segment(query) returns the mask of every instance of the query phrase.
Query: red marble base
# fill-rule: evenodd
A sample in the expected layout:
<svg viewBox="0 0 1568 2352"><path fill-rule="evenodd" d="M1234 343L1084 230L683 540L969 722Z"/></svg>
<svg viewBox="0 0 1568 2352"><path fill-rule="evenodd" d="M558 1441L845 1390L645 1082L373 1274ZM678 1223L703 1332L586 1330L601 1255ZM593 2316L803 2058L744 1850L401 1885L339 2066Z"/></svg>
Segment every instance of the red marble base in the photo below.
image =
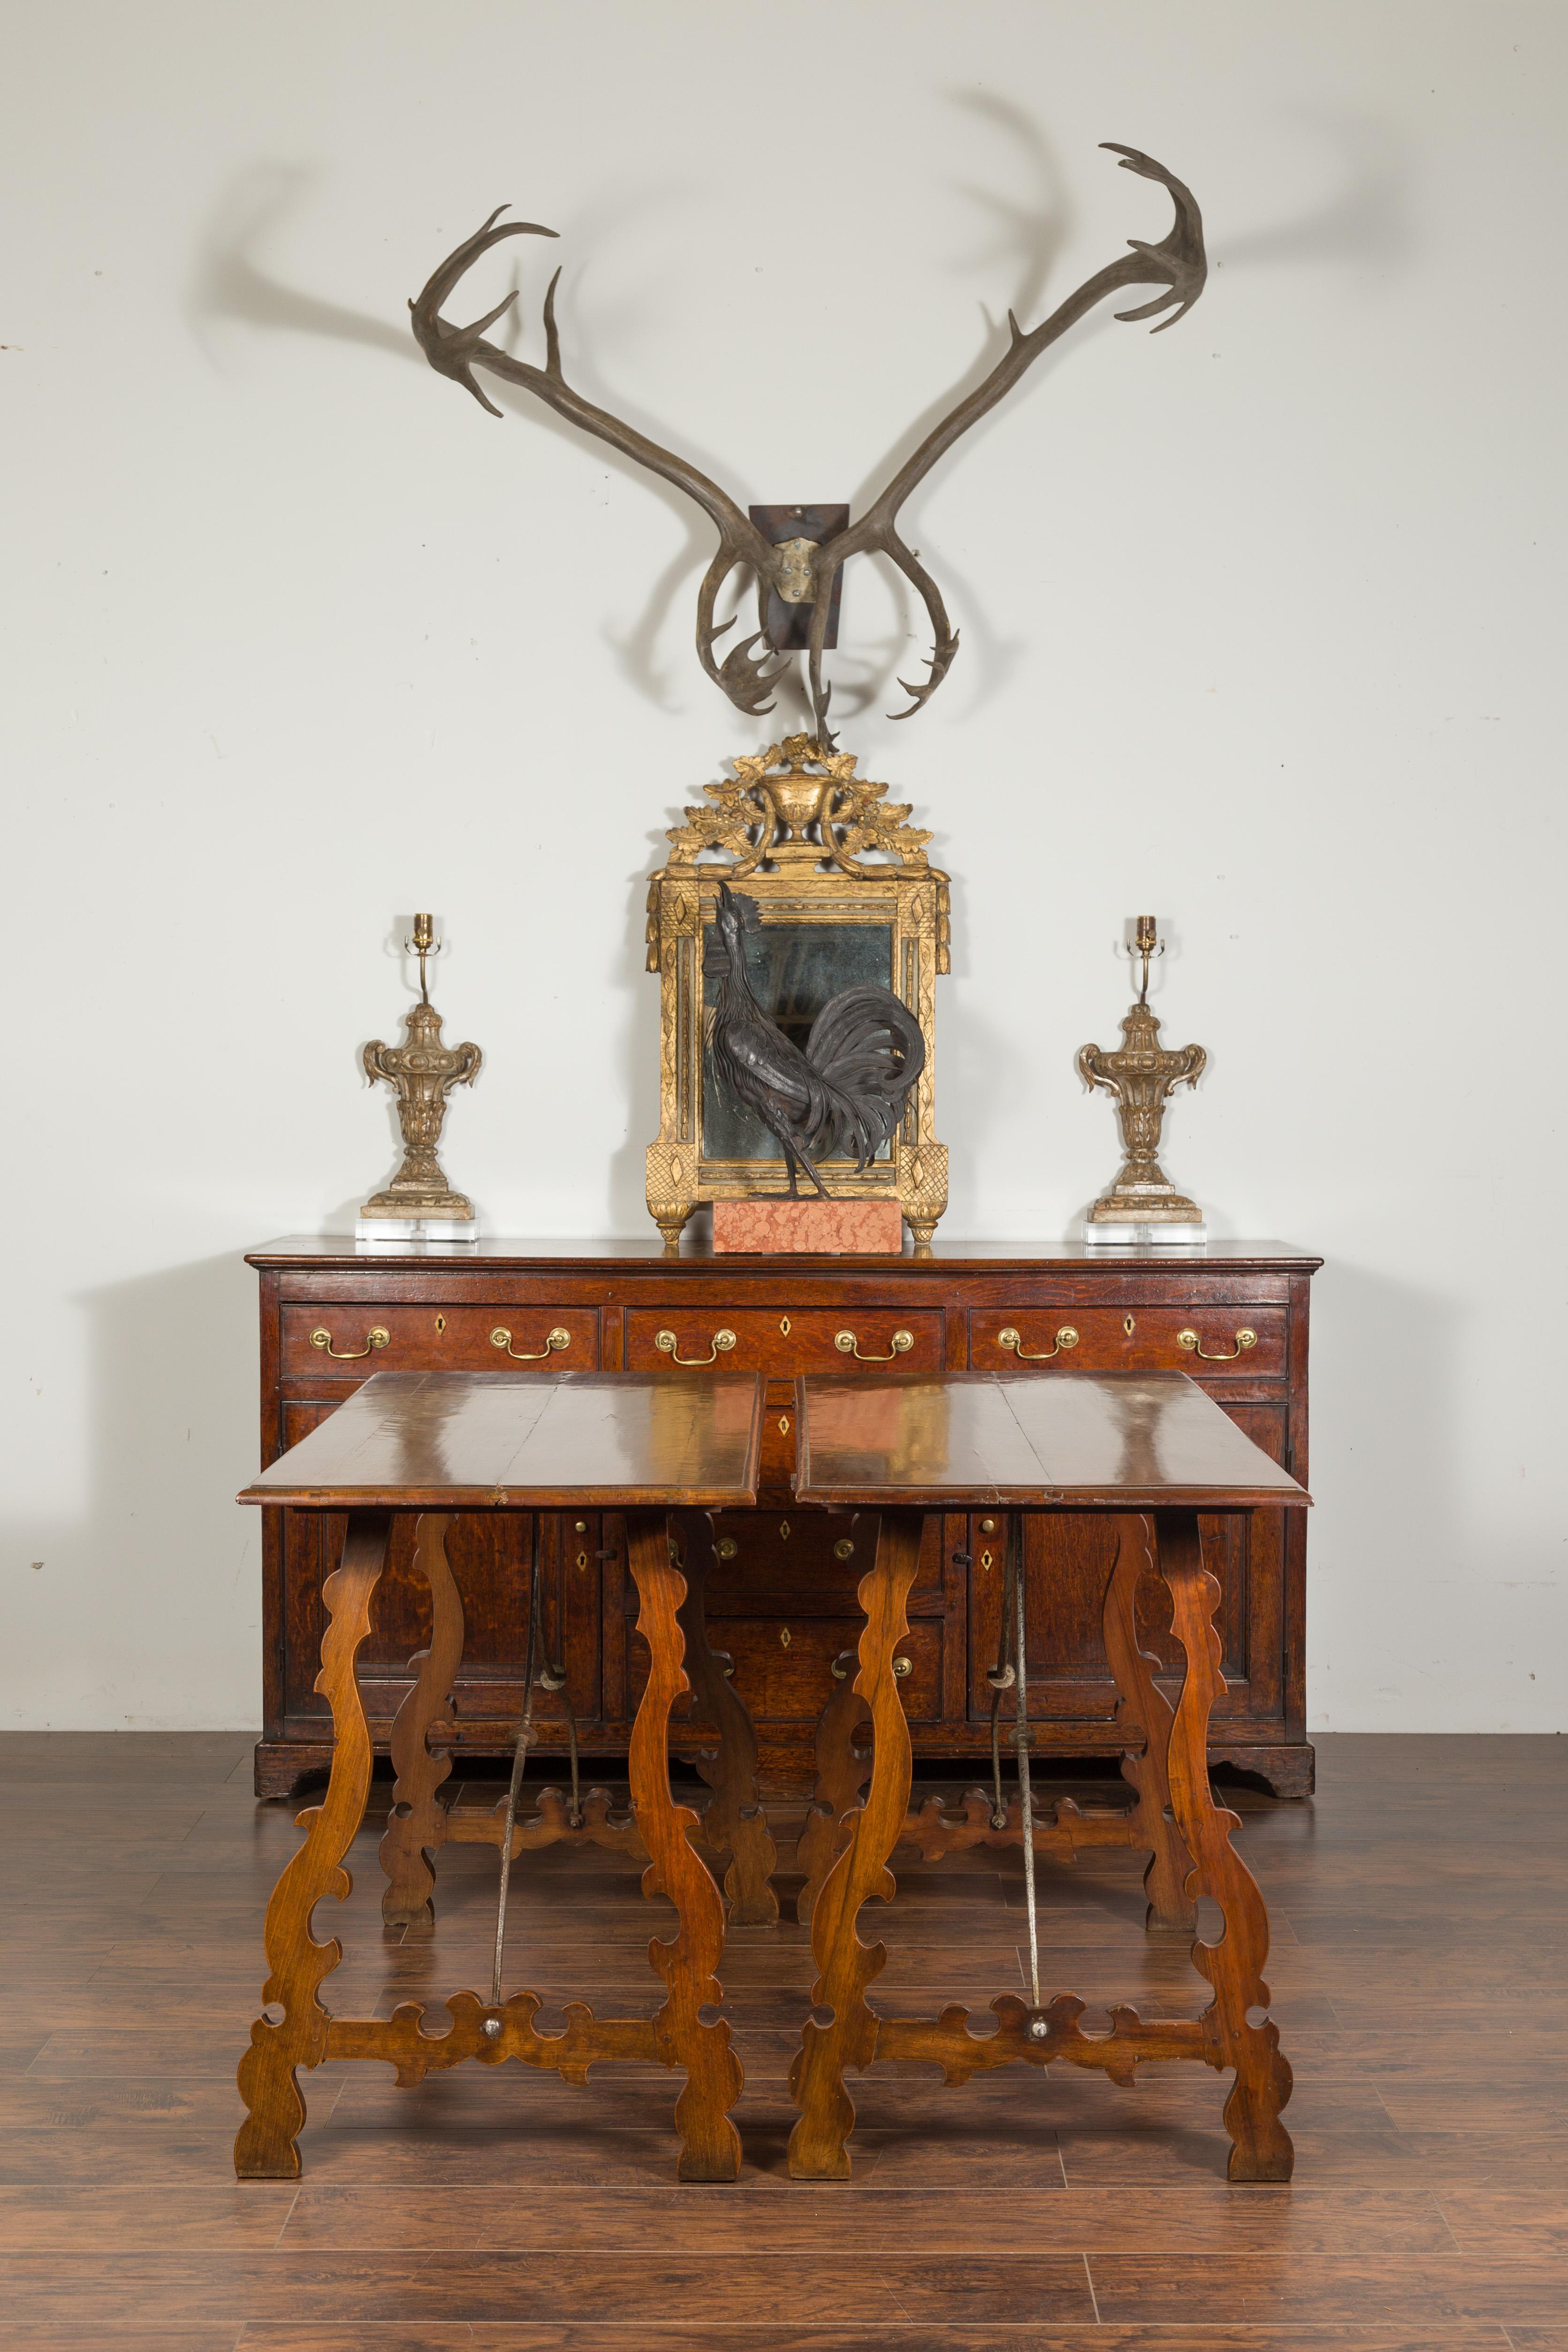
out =
<svg viewBox="0 0 1568 2352"><path fill-rule="evenodd" d="M812 1200L720 1200L712 1203L712 1248L715 1254L806 1253L823 1255L900 1255L903 1247L903 1223L900 1204L896 1201Z"/></svg>

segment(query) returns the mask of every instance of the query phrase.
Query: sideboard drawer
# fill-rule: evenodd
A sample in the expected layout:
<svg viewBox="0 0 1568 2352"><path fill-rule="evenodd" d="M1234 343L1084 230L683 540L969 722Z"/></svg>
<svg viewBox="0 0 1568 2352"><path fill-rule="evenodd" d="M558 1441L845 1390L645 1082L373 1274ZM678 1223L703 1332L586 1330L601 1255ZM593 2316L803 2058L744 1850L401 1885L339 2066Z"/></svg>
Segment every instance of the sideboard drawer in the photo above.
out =
<svg viewBox="0 0 1568 2352"><path fill-rule="evenodd" d="M374 1302L355 1306L285 1303L280 1310L281 1369L284 1378L320 1377L330 1363L354 1364L356 1379L380 1370L493 1371L515 1360L535 1361L552 1370L596 1370L600 1360L600 1318L596 1307L552 1306L481 1307L437 1304L380 1305ZM565 1333L565 1344L549 1345L552 1333Z"/></svg>
<svg viewBox="0 0 1568 2352"><path fill-rule="evenodd" d="M732 1310L722 1307L699 1309L633 1309L626 1315L626 1366L628 1370L648 1370L673 1364L700 1366L716 1361L734 1370L762 1370L781 1377L828 1370L844 1370L855 1360L894 1363L906 1370L940 1370L943 1360L944 1318L940 1311L885 1308ZM854 1347L840 1347L839 1338L847 1333Z"/></svg>
<svg viewBox="0 0 1568 2352"><path fill-rule="evenodd" d="M1205 1379L1230 1377L1281 1381L1286 1376L1286 1309L1277 1307L1081 1308L1037 1306L972 1311L969 1319L970 1363L977 1370L1006 1370L1037 1361L1077 1371L1180 1370ZM1018 1335L1019 1345L1003 1344L1000 1334L1010 1329Z"/></svg>
<svg viewBox="0 0 1568 2352"><path fill-rule="evenodd" d="M714 1612L707 1620L710 1646L732 1659L736 1687L758 1726L783 1722L811 1723L837 1685L832 1673L833 1662L856 1644L846 1636L856 1630L852 1621L805 1617L789 1620L722 1617ZM899 1643L897 1657L910 1662L898 1685L909 1721L917 1724L941 1720L943 1624L941 1620L917 1619ZM640 1635L633 1643L630 1660L632 1706L640 1700L647 1675L647 1651Z"/></svg>

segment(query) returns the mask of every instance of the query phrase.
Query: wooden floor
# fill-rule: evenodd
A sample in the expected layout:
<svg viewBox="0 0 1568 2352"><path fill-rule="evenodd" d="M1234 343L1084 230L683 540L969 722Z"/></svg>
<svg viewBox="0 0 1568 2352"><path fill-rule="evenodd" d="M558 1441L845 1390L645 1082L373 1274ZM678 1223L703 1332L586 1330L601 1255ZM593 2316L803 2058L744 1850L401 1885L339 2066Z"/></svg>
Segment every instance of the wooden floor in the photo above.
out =
<svg viewBox="0 0 1568 2352"><path fill-rule="evenodd" d="M309 2078L302 2183L236 2185L234 2068L258 1997L261 1911L295 1835L289 1808L253 1802L244 1736L58 1735L0 1738L7 1913L0 2037L0 2343L142 2352L574 2352L654 2344L663 2352L1568 2352L1568 1738L1324 1738L1314 1802L1232 1796L1273 1915L1275 2011L1295 2073L1295 2185L1227 2189L1221 2081L1204 2067L1165 2068L1131 2093L1063 2068L1060 2080L1017 2069L949 2090L928 2069L860 2084L853 2183L837 2189L786 2181L787 2066L812 1970L795 1927L733 1936L723 1973L743 2066L745 2172L736 2187L675 2188L668 2076L622 2071L579 2091L550 2078L469 2068L400 2093L383 2067L330 2067ZM521 1865L510 1985L648 2014L647 1936L671 1916L608 1857L552 1853ZM903 1873L878 1999L908 2013L1019 1988L1025 1927L1018 1858L1003 1867ZM1204 1989L1181 1953L1144 1941L1138 1864L1121 1858L1043 1874L1045 1989L1197 2011ZM436 1937L383 1943L373 1833L362 1840L331 2004L344 2011L487 1984L495 1856L449 1848Z"/></svg>

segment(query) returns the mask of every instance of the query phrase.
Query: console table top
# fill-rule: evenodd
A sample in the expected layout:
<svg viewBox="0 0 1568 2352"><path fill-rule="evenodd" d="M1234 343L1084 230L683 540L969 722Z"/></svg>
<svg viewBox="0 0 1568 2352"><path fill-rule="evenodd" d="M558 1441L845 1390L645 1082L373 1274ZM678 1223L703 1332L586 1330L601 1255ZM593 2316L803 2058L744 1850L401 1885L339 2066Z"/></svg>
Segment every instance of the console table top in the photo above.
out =
<svg viewBox="0 0 1568 2352"><path fill-rule="evenodd" d="M238 1495L239 1501L321 1509L752 1507L756 1502L763 1388L760 1374L727 1370L673 1379L666 1374L553 1371L544 1374L500 1371L377 1372Z"/></svg>
<svg viewBox="0 0 1568 2352"><path fill-rule="evenodd" d="M824 1505L890 1505L947 1510L1000 1507L1218 1511L1310 1503L1307 1491L1247 1438L1226 1412L1184 1372L1059 1372L1044 1375L976 1373L805 1376L796 1381L797 1500Z"/></svg>

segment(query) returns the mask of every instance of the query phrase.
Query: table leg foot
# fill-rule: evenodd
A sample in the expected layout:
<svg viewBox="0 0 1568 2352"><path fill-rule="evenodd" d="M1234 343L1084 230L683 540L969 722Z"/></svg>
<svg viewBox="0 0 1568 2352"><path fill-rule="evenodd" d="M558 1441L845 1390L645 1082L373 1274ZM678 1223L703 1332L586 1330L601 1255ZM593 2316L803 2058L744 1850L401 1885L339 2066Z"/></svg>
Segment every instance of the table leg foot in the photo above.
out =
<svg viewBox="0 0 1568 2352"><path fill-rule="evenodd" d="M397 1710L390 1735L390 1752L396 1776L392 1806L378 1857L388 1882L382 1902L384 1922L392 1927L406 1927L434 1919L435 1855L446 1840L447 1822L437 1792L452 1770L450 1753L431 1750L427 1735L436 1723L451 1718L453 1686L463 1653L465 1631L462 1603L445 1549L448 1515L425 1513L417 1523L415 1566L427 1584L433 1607L430 1645L409 1661L416 1682Z"/></svg>
<svg viewBox="0 0 1568 2352"><path fill-rule="evenodd" d="M1159 1569L1172 1595L1173 1633L1186 1658L1186 1674L1173 1721L1169 1751L1170 1801L1193 1862L1190 1893L1213 1897L1225 1916L1223 1936L1215 1945L1199 1938L1193 1947L1194 1964L1214 1987L1214 2000L1201 2019L1207 2063L1220 2070L1234 2068L1236 2080L1224 2114L1232 2144L1227 2176L1234 2180L1284 2180L1291 2176L1294 2148L1280 2116L1293 2089L1290 2069L1280 2050L1279 2029L1267 2015L1270 1996L1263 1973L1268 1952L1268 1922L1261 1890L1230 1843L1237 1818L1214 1803L1207 1776L1207 1728L1213 1701L1224 1692L1220 1642L1212 1622L1221 1587L1203 1567L1195 1514L1161 1511L1157 1517Z"/></svg>
<svg viewBox="0 0 1568 2352"><path fill-rule="evenodd" d="M342 1862L364 1818L373 1765L372 1743L354 1671L355 1654L370 1632L370 1601L385 1565L392 1524L390 1513L363 1511L350 1514L342 1562L321 1589L328 1617L316 1689L331 1703L335 1738L331 1774L322 1803L299 1817L308 1834L277 1882L267 1913L264 1945L270 1971L262 1992L263 2008L279 2008L281 2018L258 2017L237 2078L247 2115L235 2141L234 2164L240 2179L293 2179L301 2171L297 2140L307 2117L297 2070L319 2064L325 2056L330 2016L319 1999L320 1985L342 1957L337 1938L319 1944L310 1934L314 1906L328 1894L346 1898L353 1882Z"/></svg>
<svg viewBox="0 0 1568 2352"><path fill-rule="evenodd" d="M1192 1862L1171 1808L1168 1757L1175 1712L1154 1679L1160 1660L1141 1648L1137 1634L1136 1597L1142 1578L1156 1573L1154 1525L1149 1517L1127 1515L1115 1519L1118 1549L1102 1611L1103 1639L1118 1689L1116 1720L1120 1728L1142 1731L1142 1748L1123 1753L1121 1773L1138 1793L1134 1831L1152 1853L1144 1879L1147 1931L1193 1936L1197 1927L1195 1901L1186 1889Z"/></svg>
<svg viewBox="0 0 1568 2352"><path fill-rule="evenodd" d="M789 2084L801 2113L789 2141L789 2171L796 2179L843 2179L850 2176L848 2141L856 2114L843 2080L847 2064L864 2069L875 2055L878 2017L866 2000L866 1989L886 1964L886 1947L862 1943L855 1927L861 1905L871 1895L890 1901L895 1883L887 1863L904 1828L911 1781L911 1748L892 1658L907 1631L906 1602L917 1571L924 1518L918 1511L886 1512L875 1535L874 1565L859 1585L858 1598L867 1621L858 1643L859 1670L854 1687L868 1706L875 1734L871 1779L865 1802L842 1823L847 1840L816 1899L812 1918L813 1949L819 1971L813 1993L814 2006L832 2011L828 2023L807 2020Z"/></svg>
<svg viewBox="0 0 1568 2352"><path fill-rule="evenodd" d="M779 1906L771 1880L778 1856L756 1789L757 1743L750 1714L722 1660L708 1644L704 1591L713 1559L712 1525L706 1512L678 1513L675 1522L688 1588L679 1615L686 1646L685 1662L700 1711L718 1728L718 1753L700 1756L697 1767L715 1793L703 1816L699 1838L704 1846L731 1855L723 1884L730 1905L729 1927L771 1926L778 1918Z"/></svg>
<svg viewBox="0 0 1568 2352"><path fill-rule="evenodd" d="M743 2080L726 2020L704 2022L700 2011L723 2000L717 1970L724 1945L724 1907L718 1884L689 1841L700 1816L674 1800L668 1779L668 1741L671 1706L690 1685L685 1668L685 1639L679 1613L686 1594L685 1580L673 1559L668 1523L664 1514L640 1511L626 1514L629 1562L639 1597L638 1630L650 1648L650 1673L634 1726L629 1756L631 1791L638 1825L651 1858L642 1881L644 1895L667 1895L676 1907L679 1930L673 1941L652 1940L648 1961L667 1984L666 2000L654 2020L655 2045L663 2063L683 2068L688 2078L676 2104L675 2121L681 2143L679 2179L728 2181L738 2175L742 2144L728 2112L739 2098Z"/></svg>

